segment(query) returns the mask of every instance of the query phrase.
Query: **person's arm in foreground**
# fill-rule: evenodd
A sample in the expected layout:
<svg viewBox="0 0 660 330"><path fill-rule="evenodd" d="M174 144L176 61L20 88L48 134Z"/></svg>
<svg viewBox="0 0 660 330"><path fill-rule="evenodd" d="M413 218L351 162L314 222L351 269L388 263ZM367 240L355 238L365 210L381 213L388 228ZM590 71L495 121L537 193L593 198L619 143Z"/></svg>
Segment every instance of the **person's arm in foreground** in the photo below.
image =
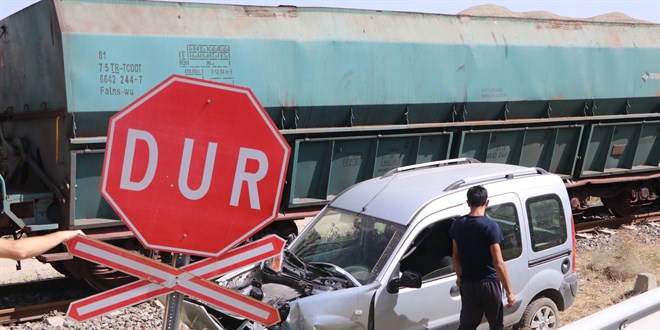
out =
<svg viewBox="0 0 660 330"><path fill-rule="evenodd" d="M507 300L507 307L511 307L515 301L515 296L512 291L510 283L506 266L501 253L500 245L497 243L490 245L490 250L492 257L493 261L493 265L496 271L498 278L503 285L506 294Z"/></svg>
<svg viewBox="0 0 660 330"><path fill-rule="evenodd" d="M61 243L63 243L79 234L84 236L84 233L80 230L67 230L65 231L60 231L41 236L31 237L16 240L0 239L0 258L6 258L16 260L27 259L44 253Z"/></svg>
<svg viewBox="0 0 660 330"><path fill-rule="evenodd" d="M457 276L457 278L456 283L458 287L460 287L460 283L461 273L462 271L458 254L458 248L457 244L455 240L452 240L453 245L452 254L452 259L455 272Z"/></svg>

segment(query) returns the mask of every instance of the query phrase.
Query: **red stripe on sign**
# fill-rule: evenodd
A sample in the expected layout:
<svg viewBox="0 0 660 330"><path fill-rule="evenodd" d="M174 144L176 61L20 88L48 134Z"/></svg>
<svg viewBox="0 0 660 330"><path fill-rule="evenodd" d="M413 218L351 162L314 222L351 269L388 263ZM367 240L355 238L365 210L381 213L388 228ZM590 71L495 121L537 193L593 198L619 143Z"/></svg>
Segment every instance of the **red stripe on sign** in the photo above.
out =
<svg viewBox="0 0 660 330"><path fill-rule="evenodd" d="M172 290L153 283L143 281L138 281L82 299L76 301L71 303L66 315L78 321L82 321L105 314L114 310L143 302L157 296L168 293Z"/></svg>
<svg viewBox="0 0 660 330"><path fill-rule="evenodd" d="M77 236L66 243L70 253L81 258L101 264L106 265L126 273L146 280L152 282L161 284L167 287L173 287L176 281L176 277L182 272L180 270L143 256L100 241L82 236Z"/></svg>
<svg viewBox="0 0 660 330"><path fill-rule="evenodd" d="M217 258L208 258L201 261L181 268L181 270L206 279L211 279L244 266L248 265L279 255L284 247L285 241L279 237L274 235L270 235L258 241L247 244L236 248L224 254Z"/></svg>

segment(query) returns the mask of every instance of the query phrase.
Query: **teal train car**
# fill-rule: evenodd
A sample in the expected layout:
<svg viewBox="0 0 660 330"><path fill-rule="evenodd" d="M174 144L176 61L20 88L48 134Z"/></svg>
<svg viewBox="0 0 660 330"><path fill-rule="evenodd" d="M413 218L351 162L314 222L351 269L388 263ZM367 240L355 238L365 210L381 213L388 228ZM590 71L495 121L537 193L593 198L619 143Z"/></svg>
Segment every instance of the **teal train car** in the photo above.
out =
<svg viewBox="0 0 660 330"><path fill-rule="evenodd" d="M2 233L37 235L58 229L79 228L92 236L136 249L141 247L98 192L109 117L173 74L250 87L292 148L279 219L266 229L284 235L297 232L293 220L313 214L346 187L401 166L467 156L481 161L540 167L564 177L576 215L585 210L589 197L599 197L613 212L623 215L656 203L660 183L660 25L650 23L534 17L501 17L469 14L449 15L320 8L271 7L118 0L44 0L0 21L0 137L2 141L1 179L3 199ZM65 273L98 275L97 288L114 278L101 269L80 266L68 253L55 251L41 257Z"/></svg>

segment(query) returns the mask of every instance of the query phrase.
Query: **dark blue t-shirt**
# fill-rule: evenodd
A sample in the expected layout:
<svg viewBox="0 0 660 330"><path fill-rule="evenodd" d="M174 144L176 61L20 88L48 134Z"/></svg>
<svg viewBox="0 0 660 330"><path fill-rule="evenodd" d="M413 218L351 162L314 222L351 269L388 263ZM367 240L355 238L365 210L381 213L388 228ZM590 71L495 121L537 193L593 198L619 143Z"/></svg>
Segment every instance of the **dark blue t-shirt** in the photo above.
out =
<svg viewBox="0 0 660 330"><path fill-rule="evenodd" d="M484 216L475 217L467 215L455 220L450 230L450 236L457 242L459 258L462 270L461 277L461 281L472 282L477 282L485 280L497 279L490 250L490 245L501 242L504 239L500 228L494 221Z"/></svg>

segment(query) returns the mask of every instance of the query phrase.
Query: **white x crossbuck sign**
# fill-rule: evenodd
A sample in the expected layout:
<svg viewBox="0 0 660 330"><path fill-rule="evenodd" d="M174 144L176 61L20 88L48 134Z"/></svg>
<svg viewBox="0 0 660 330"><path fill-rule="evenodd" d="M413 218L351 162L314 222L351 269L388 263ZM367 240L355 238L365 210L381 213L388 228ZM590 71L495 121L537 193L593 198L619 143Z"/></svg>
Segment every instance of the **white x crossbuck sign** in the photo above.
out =
<svg viewBox="0 0 660 330"><path fill-rule="evenodd" d="M230 311L265 325L271 325L280 322L278 310L267 304L218 285L210 280L230 271L280 254L284 246L284 240L276 236L272 235L258 241L235 248L215 258L208 258L180 268L176 268L146 257L103 242L82 236L77 236L66 243L70 253L80 258L108 266L141 279L135 282L76 301L70 305L67 315L76 320L80 321L101 315L116 309L139 303L158 296L176 291L204 301L213 306Z"/></svg>

